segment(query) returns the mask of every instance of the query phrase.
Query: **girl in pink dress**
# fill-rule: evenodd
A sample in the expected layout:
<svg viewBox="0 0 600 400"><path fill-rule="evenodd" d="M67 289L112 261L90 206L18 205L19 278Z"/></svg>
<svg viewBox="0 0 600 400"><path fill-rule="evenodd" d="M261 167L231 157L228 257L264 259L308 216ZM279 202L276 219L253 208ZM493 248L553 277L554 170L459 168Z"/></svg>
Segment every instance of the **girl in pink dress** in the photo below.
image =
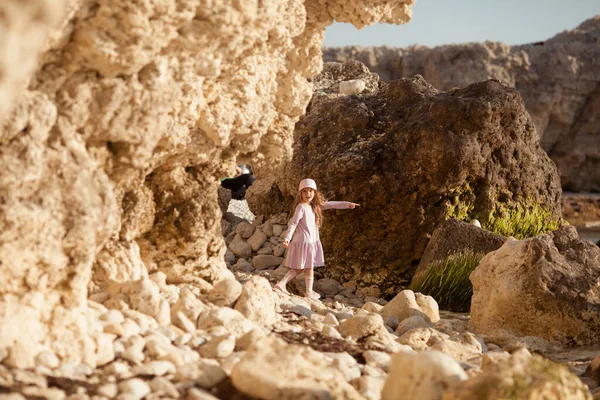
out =
<svg viewBox="0 0 600 400"><path fill-rule="evenodd" d="M290 270L273 288L287 294L286 284L305 269L306 297L316 299L320 298L319 294L313 291L314 273L313 268L324 266L323 250L319 235L319 227L322 221L322 211L329 209L353 209L360 205L356 203L340 201L325 201L317 188L315 181L311 179L303 179L300 183L294 206L294 214L289 223L288 229L282 245L288 249L286 263Z"/></svg>

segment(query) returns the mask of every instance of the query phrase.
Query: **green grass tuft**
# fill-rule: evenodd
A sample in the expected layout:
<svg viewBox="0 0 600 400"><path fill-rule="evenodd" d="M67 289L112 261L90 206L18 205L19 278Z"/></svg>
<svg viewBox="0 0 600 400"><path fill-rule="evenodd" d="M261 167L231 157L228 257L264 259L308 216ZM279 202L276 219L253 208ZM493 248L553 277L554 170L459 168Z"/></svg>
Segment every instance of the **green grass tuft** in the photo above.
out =
<svg viewBox="0 0 600 400"><path fill-rule="evenodd" d="M426 274L411 283L410 289L416 292L431 296L435 299L441 309L458 312L469 312L473 290L469 277L471 273L478 265L484 254L470 251L465 252L450 256L444 260L437 261L431 264Z"/></svg>

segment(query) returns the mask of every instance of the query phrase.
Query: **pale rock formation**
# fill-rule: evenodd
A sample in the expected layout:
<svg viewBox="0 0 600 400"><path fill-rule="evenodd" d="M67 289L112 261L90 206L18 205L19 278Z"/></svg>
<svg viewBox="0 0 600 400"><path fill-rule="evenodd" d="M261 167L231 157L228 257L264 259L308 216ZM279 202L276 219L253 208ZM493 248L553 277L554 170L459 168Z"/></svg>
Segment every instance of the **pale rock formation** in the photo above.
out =
<svg viewBox="0 0 600 400"><path fill-rule="evenodd" d="M295 345L289 345L279 339L265 338L252 346L233 369L231 376L233 385L239 390L251 396L263 399L290 399L302 397L309 398L339 398L360 400L362 396L347 382L339 371L329 366L324 356L306 347Z"/></svg>
<svg viewBox="0 0 600 400"><path fill-rule="evenodd" d="M600 343L600 289L597 284L600 277L600 248L591 242L580 240L574 227L568 226L555 231L522 241L510 240L497 250L486 255L470 276L473 287L470 327L476 333L489 334L488 338L493 341L496 336L500 340L508 333L518 336L536 336L549 341L566 345Z"/></svg>
<svg viewBox="0 0 600 400"><path fill-rule="evenodd" d="M431 349L440 351L449 355L454 359L458 361L467 361L481 356L483 351L482 345L472 334L465 332L463 334L445 339L440 341L431 347Z"/></svg>
<svg viewBox="0 0 600 400"><path fill-rule="evenodd" d="M394 355L391 360L390 373L382 392L381 400L392 400L400 398L428 400L438 400L449 387L458 386L467 379L467 375L458 362L447 355L437 351L431 351L418 354L400 353Z"/></svg>
<svg viewBox="0 0 600 400"><path fill-rule="evenodd" d="M269 326L273 324L277 319L271 285L264 277L254 276L243 285L241 293L235 305L234 309L238 311L248 319L262 325Z"/></svg>
<svg viewBox="0 0 600 400"><path fill-rule="evenodd" d="M208 296L208 300L214 304L221 307L225 306L230 307L236 302L242 292L242 285L236 280L230 279L218 282Z"/></svg>
<svg viewBox="0 0 600 400"><path fill-rule="evenodd" d="M381 309L381 314L385 320L392 316L398 317L397 318L400 323L405 319L414 316L419 316L432 323L439 321L439 309L438 309L434 299L429 296L425 296L420 293L416 294L411 290L407 289L400 292L388 303ZM425 307L421 308L419 303L417 297Z"/></svg>
<svg viewBox="0 0 600 400"><path fill-rule="evenodd" d="M358 27L378 22L407 23L414 0L369 1L352 4L340 0L322 1L310 0L219 3L210 5L203 0L131 2L118 0L100 2L46 1L21 2L10 0L1 4L0 43L0 164L5 166L0 176L1 280L6 283L0 292L0 350L10 350L9 364L31 367L36 354L46 347L64 361L94 363L94 348L86 337L85 300L87 287L95 291L107 280L145 279L147 272L163 271L169 283L195 283L210 291L210 284L234 277L224 266L216 178L230 175L236 157L254 160L257 165L276 165L290 154L293 127L311 98L311 86L307 79L322 68L321 44L325 27L335 20L353 23ZM113 307L126 309L126 298L109 299Z"/></svg>
<svg viewBox="0 0 600 400"><path fill-rule="evenodd" d="M600 72L596 61L600 56L600 48L597 41L600 30L600 14L580 24L575 30L563 32L543 42L514 46L509 46L500 42L471 43L430 48L418 45L407 48L373 47L349 47L324 49L324 60L341 62L356 60L363 62L370 70L379 74L383 80L388 81L420 74L436 88L446 91L456 87L464 87L472 83L489 79L497 79L519 91L541 137L541 145L560 169L563 188L572 191L600 191L600 177L598 136L600 132Z"/></svg>
<svg viewBox="0 0 600 400"><path fill-rule="evenodd" d="M387 336L387 332L385 329L383 320L379 314L369 313L364 313L352 317L345 320L339 325L338 330L343 337L349 337L357 341L364 338L372 336L378 336L380 337Z"/></svg>
<svg viewBox="0 0 600 400"><path fill-rule="evenodd" d="M494 399L507 398L530 399L541 398L573 399L591 400L592 398L588 388L575 376L570 372L566 366L556 364L537 355L531 355L527 350L521 350L514 353L508 360L492 363L480 374L458 385L448 388L440 399L445 400L474 400L484 398Z"/></svg>

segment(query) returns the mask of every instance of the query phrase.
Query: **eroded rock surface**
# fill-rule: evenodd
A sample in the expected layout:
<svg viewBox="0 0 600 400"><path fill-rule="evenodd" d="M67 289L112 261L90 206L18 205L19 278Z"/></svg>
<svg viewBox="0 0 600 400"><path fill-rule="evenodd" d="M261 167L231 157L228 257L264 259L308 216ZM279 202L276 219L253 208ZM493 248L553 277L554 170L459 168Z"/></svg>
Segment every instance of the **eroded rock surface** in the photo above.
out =
<svg viewBox="0 0 600 400"><path fill-rule="evenodd" d="M497 79L506 85L516 88L520 93L540 135L542 147L556 163L560 169L563 189L577 192L600 191L600 138L600 71L596 61L600 56L598 41L600 33L600 16L595 16L571 31L565 31L546 41L527 45L511 46L498 42L471 43L430 48L418 45L407 48L373 47L357 47L329 48L324 50L324 60L342 62L350 60L359 60L387 81L420 74L433 86L443 91L490 79Z"/></svg>
<svg viewBox="0 0 600 400"><path fill-rule="evenodd" d="M378 22L407 23L413 0L371 1L350 4L344 1L279 1L216 3L199 0L130 2L121 0L97 2L38 2L7 1L0 6L2 43L0 69L0 164L4 166L0 176L1 280L8 283L0 290L0 351L9 353L9 365L31 366L36 353L48 348L62 360L94 364L97 350L86 336L85 314L87 289L98 295L112 282L147 279L146 273L163 273L163 290L173 283L189 285L200 294L209 293L213 283L232 277L223 260L225 249L220 230L221 215L217 199L218 178L231 175L236 158L254 159L256 164L276 165L290 154L293 127L313 93L308 79L322 68L321 44L325 27L337 20L361 26ZM161 292L155 316L161 322L169 321L169 303L177 291ZM127 310L128 293L115 293L107 302L112 309ZM184 328L192 326L180 317L177 323Z"/></svg>
<svg viewBox="0 0 600 400"><path fill-rule="evenodd" d="M555 231L522 241L510 240L497 250L485 256L470 277L473 287L470 327L479 333L490 334L491 340L501 340L506 333L518 336L535 336L564 345L581 345L600 343L600 291L597 284L600 274L600 248L591 242L580 240L574 227L568 226Z"/></svg>

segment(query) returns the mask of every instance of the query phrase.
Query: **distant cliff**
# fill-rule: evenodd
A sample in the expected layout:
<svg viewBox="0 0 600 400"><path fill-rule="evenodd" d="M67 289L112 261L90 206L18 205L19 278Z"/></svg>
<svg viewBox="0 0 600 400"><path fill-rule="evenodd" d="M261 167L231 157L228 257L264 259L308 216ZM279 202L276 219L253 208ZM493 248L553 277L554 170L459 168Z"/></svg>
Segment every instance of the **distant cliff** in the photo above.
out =
<svg viewBox="0 0 600 400"><path fill-rule="evenodd" d="M520 93L541 137L541 145L560 169L563 189L578 192L600 192L600 15L586 21L572 31L566 31L546 41L527 45L511 46L498 42L472 43L431 48L417 45L407 48L373 47L324 48L324 61L335 61L342 62L353 59L363 62L370 70L379 74L382 80L388 81L420 74L436 88L446 91L454 87L465 87L471 83L491 79L497 79L507 86L515 87Z"/></svg>

